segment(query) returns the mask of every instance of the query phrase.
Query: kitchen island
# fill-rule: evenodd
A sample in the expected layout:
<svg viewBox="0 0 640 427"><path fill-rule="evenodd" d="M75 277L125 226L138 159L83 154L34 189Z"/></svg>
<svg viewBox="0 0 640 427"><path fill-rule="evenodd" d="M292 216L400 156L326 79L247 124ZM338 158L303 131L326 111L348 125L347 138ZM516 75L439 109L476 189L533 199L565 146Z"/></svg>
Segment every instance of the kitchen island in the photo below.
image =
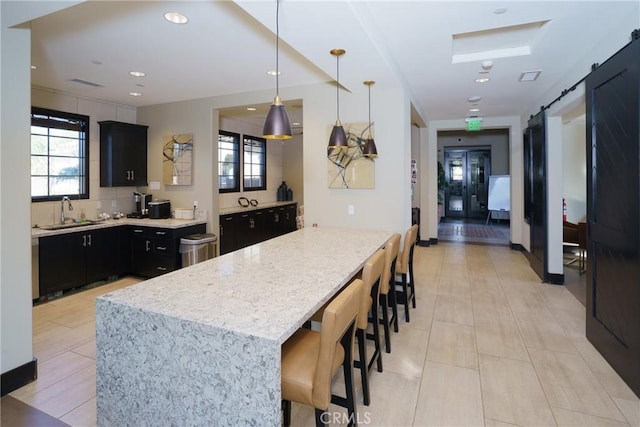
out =
<svg viewBox="0 0 640 427"><path fill-rule="evenodd" d="M359 272L366 261L391 236L392 232L337 229L307 228L194 265L101 297L96 300L97 425L154 425L159 422L168 425L280 425L280 356L282 343Z"/></svg>

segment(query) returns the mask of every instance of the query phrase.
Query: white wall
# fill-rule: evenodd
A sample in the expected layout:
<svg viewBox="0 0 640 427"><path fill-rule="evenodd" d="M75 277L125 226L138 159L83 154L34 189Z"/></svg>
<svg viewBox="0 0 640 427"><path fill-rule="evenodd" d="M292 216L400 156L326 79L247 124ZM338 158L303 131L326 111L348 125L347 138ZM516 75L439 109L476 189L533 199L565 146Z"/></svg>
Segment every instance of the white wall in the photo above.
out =
<svg viewBox="0 0 640 427"><path fill-rule="evenodd" d="M283 154L283 178L289 187L293 192L293 199L298 202L298 206L304 205L304 176L303 153L303 135L294 135L292 139L281 142Z"/></svg>
<svg viewBox="0 0 640 427"><path fill-rule="evenodd" d="M102 212L110 213L119 212L130 213L132 209L132 192L139 190L135 187L100 187L99 179L100 175L100 138L99 121L112 120L130 123L136 123L136 108L111 103L95 99L83 98L40 87L32 87L31 102L33 106L90 116L89 141L89 199L81 200L72 200L74 211L64 213L73 217L79 216L82 209L89 219L95 219ZM60 222L60 202L37 202L31 204L31 225L45 225Z"/></svg>
<svg viewBox="0 0 640 427"><path fill-rule="evenodd" d="M28 28L8 29L3 21L1 30L0 69L0 80L2 92L0 108L1 113L0 126L0 308L0 326L1 338L0 365L3 373L30 362L33 356L32 345L31 287L30 191L30 101L28 96L30 88L30 32Z"/></svg>
<svg viewBox="0 0 640 427"><path fill-rule="evenodd" d="M417 164L417 168L418 178L416 183L412 185L412 207L420 207L421 193L421 183L422 179L420 179L421 173L421 149L420 132L420 128L412 124L411 129L411 161L416 160Z"/></svg>
<svg viewBox="0 0 640 427"><path fill-rule="evenodd" d="M581 119L564 124L562 132L563 149L562 156L563 160L562 164L563 196L567 204L567 220L574 223L585 220L586 211L586 126L583 115Z"/></svg>

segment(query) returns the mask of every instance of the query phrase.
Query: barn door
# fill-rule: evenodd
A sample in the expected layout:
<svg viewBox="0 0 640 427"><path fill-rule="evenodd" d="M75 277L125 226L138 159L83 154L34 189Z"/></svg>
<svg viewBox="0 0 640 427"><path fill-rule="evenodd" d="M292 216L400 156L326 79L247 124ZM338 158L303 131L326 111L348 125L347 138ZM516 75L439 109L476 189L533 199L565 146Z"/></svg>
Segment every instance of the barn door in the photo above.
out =
<svg viewBox="0 0 640 427"><path fill-rule="evenodd" d="M587 266L587 337L636 394L640 396L640 171L639 167L640 123L640 40L636 39L592 72L586 80L587 144L587 207L589 240Z"/></svg>
<svg viewBox="0 0 640 427"><path fill-rule="evenodd" d="M530 252L526 255L532 268L543 281L548 281L547 268L547 196L546 173L546 143L545 112L541 111L529 120L528 127L525 132L525 139L528 150L529 159L525 160L529 162L528 174L525 178L525 187L530 188L528 204L530 231Z"/></svg>

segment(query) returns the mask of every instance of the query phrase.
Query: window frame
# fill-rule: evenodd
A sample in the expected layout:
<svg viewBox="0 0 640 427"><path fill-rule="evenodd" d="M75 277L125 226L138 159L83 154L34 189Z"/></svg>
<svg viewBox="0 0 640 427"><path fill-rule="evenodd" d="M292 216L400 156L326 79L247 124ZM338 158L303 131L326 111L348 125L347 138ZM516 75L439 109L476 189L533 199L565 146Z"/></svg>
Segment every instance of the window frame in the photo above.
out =
<svg viewBox="0 0 640 427"><path fill-rule="evenodd" d="M265 138L244 134L242 147L243 149L243 154L242 158L243 162L243 170L242 177L243 191L261 191L267 189L267 146ZM245 184L247 166L251 167L253 165L263 165L263 172L260 176L263 185L257 186L253 186L251 185L247 187ZM261 144L262 148L262 155L261 157L262 163L255 163L251 162L247 163L245 159L247 143L256 143L256 142ZM250 178L258 175L249 175ZM248 151L253 153L253 149Z"/></svg>
<svg viewBox="0 0 640 427"><path fill-rule="evenodd" d="M50 195L50 179L56 175L50 175L49 167L47 167L47 196L33 196L31 193L31 202L42 202L59 201L65 195L73 199L90 199L89 172L90 162L89 158L90 152L90 117L85 115L32 106L31 111L31 124L30 128L34 126L46 127L50 129L67 129L63 126L50 126L55 124L55 118L71 121L80 121L79 128L80 135L79 140L79 168L78 175L80 186L78 193L70 193L62 195ZM35 156L46 156L48 166L52 157L70 157L68 156L51 156L49 141L47 142L47 155L35 154ZM31 169L30 178L46 176L44 175L34 175ZM39 119L33 116L47 116L47 119ZM30 148L30 159L34 156ZM32 134L30 129L30 146ZM51 135L47 135L48 140Z"/></svg>
<svg viewBox="0 0 640 427"><path fill-rule="evenodd" d="M218 189L219 193L227 193L240 192L240 158L242 154L240 145L241 135L237 133L220 130L218 132ZM221 159L220 152L220 137L221 135L234 138L234 142L236 149L237 156L235 162L233 162L234 167L234 171L233 176L235 180L235 186L232 188L220 188L221 178L224 175L220 175L220 168L221 164L232 163L230 162L226 162Z"/></svg>

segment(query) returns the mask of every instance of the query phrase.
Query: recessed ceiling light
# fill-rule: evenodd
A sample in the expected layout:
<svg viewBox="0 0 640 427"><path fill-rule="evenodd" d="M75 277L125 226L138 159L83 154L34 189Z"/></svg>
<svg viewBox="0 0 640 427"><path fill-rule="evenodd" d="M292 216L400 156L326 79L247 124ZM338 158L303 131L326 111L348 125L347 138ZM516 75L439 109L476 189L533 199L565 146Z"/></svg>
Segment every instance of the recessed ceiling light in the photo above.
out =
<svg viewBox="0 0 640 427"><path fill-rule="evenodd" d="M470 102L474 103L479 102L482 98L479 96L473 96L468 98L468 102Z"/></svg>
<svg viewBox="0 0 640 427"><path fill-rule="evenodd" d="M486 77L483 77L475 79L475 82L480 83L484 83L490 81L490 78Z"/></svg>
<svg viewBox="0 0 640 427"><path fill-rule="evenodd" d="M137 77L145 77L146 75L146 73L145 72L137 71L131 71L128 73L132 76Z"/></svg>
<svg viewBox="0 0 640 427"><path fill-rule="evenodd" d="M541 74L541 70L532 70L534 71L530 71L522 72L520 77L519 80L521 82L535 81L539 76Z"/></svg>
<svg viewBox="0 0 640 427"><path fill-rule="evenodd" d="M247 107L247 111L255 111L258 110L254 107Z"/></svg>
<svg viewBox="0 0 640 427"><path fill-rule="evenodd" d="M295 126L299 126L302 124L299 122L293 122L292 125Z"/></svg>
<svg viewBox="0 0 640 427"><path fill-rule="evenodd" d="M130 97L131 96L138 97L142 96L142 94L138 92L129 92Z"/></svg>
<svg viewBox="0 0 640 427"><path fill-rule="evenodd" d="M283 73L280 71L270 70L269 69L266 73L271 76L281 75Z"/></svg>
<svg viewBox="0 0 640 427"><path fill-rule="evenodd" d="M38 68L36 67L38 66L32 65L30 66L31 70L35 70Z"/></svg>
<svg viewBox="0 0 640 427"><path fill-rule="evenodd" d="M489 71L479 71L478 74L489 74Z"/></svg>
<svg viewBox="0 0 640 427"><path fill-rule="evenodd" d="M505 7L501 7L494 10L494 14L503 14L507 12L509 10Z"/></svg>
<svg viewBox="0 0 640 427"><path fill-rule="evenodd" d="M103 64L102 61L94 59L95 60L90 61L95 65L101 65Z"/></svg>
<svg viewBox="0 0 640 427"><path fill-rule="evenodd" d="M170 22L176 24L184 24L188 22L188 18L185 16L177 12L168 12L164 14L165 19Z"/></svg>
<svg viewBox="0 0 640 427"><path fill-rule="evenodd" d="M478 112L481 110L478 108L472 108L468 111L473 112Z"/></svg>

